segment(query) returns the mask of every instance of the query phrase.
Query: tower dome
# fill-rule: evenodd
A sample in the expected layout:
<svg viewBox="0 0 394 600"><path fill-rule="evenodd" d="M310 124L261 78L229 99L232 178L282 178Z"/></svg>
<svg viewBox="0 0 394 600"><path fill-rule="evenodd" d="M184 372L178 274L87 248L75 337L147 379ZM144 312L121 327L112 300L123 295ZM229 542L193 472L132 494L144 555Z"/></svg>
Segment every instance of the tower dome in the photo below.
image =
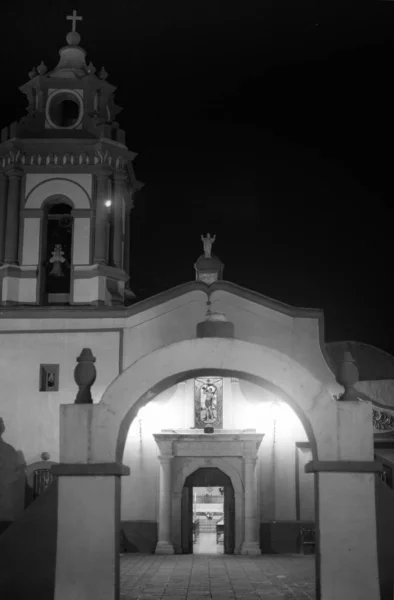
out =
<svg viewBox="0 0 394 600"><path fill-rule="evenodd" d="M82 48L79 45L81 38L80 34L76 30L76 21L81 21L82 17L77 15L76 11L74 9L72 16L68 16L67 19L72 21L72 30L66 35L67 46L62 47L59 52L60 58L58 65L52 71L48 73L48 77L69 79L85 77L89 72L85 59L86 55L86 51Z"/></svg>

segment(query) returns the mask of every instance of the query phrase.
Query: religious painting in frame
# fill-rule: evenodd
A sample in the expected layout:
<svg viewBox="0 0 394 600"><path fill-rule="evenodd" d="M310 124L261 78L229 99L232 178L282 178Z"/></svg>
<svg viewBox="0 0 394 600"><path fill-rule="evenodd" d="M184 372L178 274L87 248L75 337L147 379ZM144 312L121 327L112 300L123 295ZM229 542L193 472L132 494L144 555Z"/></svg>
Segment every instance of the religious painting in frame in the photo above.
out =
<svg viewBox="0 0 394 600"><path fill-rule="evenodd" d="M211 426L219 429L223 428L223 378L195 378L194 395L195 428L202 429L207 426Z"/></svg>

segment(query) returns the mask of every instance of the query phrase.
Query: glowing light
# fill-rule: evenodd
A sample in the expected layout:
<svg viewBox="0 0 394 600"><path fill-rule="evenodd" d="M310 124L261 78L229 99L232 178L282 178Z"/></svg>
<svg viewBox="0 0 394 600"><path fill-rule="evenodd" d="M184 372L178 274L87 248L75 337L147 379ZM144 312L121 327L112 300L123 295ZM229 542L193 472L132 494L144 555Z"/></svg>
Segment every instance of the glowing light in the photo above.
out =
<svg viewBox="0 0 394 600"><path fill-rule="evenodd" d="M104 203L107 208L110 208L112 204L112 201L109 199L104 202Z"/></svg>
<svg viewBox="0 0 394 600"><path fill-rule="evenodd" d="M147 410L147 406L144 406L138 411L137 418L140 422L141 421L145 419L146 417Z"/></svg>

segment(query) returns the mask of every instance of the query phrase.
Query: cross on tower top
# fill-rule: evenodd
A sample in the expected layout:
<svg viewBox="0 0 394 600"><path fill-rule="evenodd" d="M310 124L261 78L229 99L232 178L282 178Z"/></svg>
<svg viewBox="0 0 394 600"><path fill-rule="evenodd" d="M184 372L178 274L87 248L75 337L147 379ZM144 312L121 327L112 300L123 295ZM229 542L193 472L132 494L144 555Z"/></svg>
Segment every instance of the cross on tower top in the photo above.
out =
<svg viewBox="0 0 394 600"><path fill-rule="evenodd" d="M81 21L83 20L82 16L77 16L77 12L74 8L73 13L73 14L69 16L66 16L66 19L72 21L72 32L76 32L76 21Z"/></svg>

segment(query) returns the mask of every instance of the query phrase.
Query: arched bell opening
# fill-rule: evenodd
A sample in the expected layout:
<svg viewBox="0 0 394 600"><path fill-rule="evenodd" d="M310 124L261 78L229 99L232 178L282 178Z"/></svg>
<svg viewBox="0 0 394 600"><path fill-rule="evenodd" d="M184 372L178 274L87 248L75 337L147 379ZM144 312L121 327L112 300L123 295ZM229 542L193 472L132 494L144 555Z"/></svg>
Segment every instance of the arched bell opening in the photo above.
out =
<svg viewBox="0 0 394 600"><path fill-rule="evenodd" d="M42 245L41 252L40 285L40 296L42 304L49 305L66 305L70 304L71 288L73 226L73 218L71 214L73 207L67 199L61 197L49 201L44 208Z"/></svg>

